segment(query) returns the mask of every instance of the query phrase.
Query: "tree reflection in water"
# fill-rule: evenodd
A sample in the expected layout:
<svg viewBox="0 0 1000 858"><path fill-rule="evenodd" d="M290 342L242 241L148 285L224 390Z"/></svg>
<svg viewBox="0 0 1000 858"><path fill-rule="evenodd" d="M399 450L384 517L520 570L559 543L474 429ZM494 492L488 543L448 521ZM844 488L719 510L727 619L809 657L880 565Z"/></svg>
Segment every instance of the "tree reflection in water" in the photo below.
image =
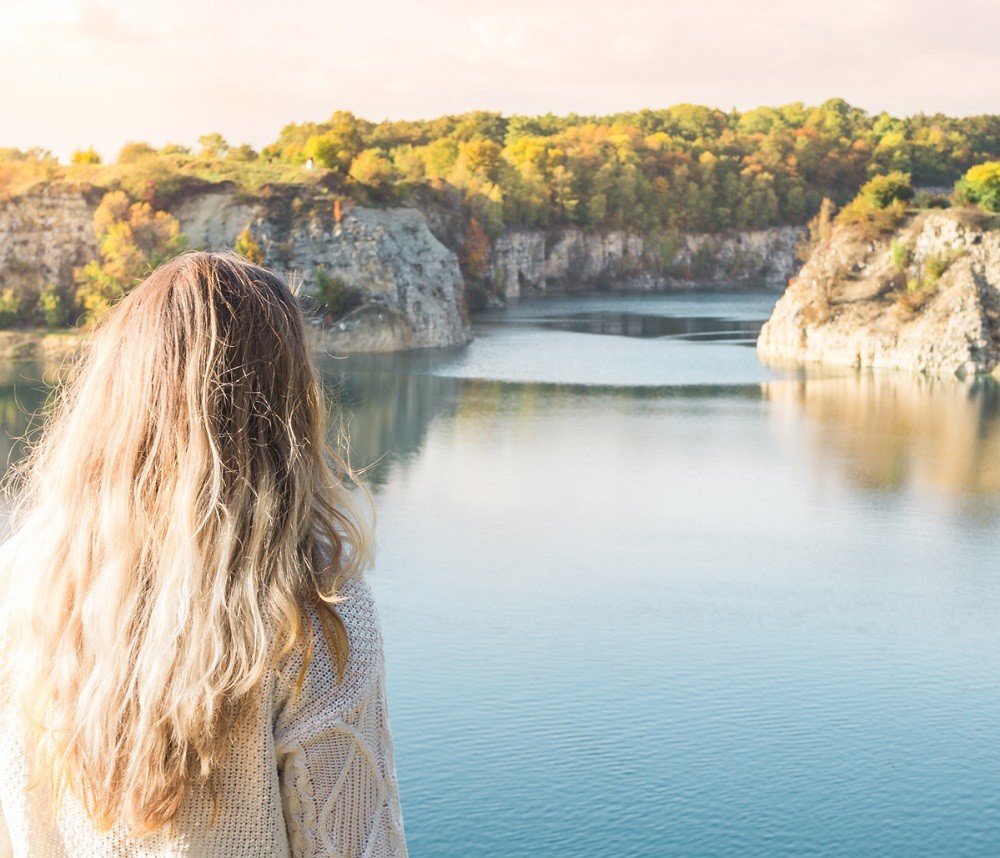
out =
<svg viewBox="0 0 1000 858"><path fill-rule="evenodd" d="M797 379L763 384L764 398L779 406L792 406L815 425L811 437L823 462L838 462L854 485L891 492L911 488L931 487L950 495L971 495L981 500L1000 497L1000 385L990 377L969 383L886 372L826 373L810 370Z"/></svg>

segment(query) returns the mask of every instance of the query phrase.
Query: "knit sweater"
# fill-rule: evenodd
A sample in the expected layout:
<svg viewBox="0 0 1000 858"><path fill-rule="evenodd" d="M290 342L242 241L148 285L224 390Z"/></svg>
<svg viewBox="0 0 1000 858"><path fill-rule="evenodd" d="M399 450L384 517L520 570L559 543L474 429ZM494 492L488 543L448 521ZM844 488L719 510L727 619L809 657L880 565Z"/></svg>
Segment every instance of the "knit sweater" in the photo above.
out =
<svg viewBox="0 0 1000 858"><path fill-rule="evenodd" d="M318 620L314 615L315 648L300 693L291 688L301 669L301 656L290 656L280 675L273 671L254 693L237 720L229 747L216 774L216 804L207 788L190 789L173 824L150 835L130 839L119 827L105 833L96 832L78 800L68 791L54 813L45 788L27 789L30 775L27 724L8 701L0 719L0 857L63 858L70 856L121 856L125 858L159 858L163 856L338 856L388 858L406 855L385 692L382 642L371 591L362 579L347 583L337 610L349 633L349 659L344 677L339 683Z"/></svg>

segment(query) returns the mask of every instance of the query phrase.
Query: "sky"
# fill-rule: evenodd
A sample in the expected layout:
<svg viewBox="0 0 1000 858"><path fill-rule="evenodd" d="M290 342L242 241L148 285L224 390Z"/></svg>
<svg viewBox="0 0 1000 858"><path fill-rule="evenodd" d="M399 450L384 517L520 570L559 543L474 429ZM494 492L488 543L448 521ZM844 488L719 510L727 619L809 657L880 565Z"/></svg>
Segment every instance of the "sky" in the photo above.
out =
<svg viewBox="0 0 1000 858"><path fill-rule="evenodd" d="M842 98L873 113L1000 113L1000 3L995 0L823 0L624 0L598 4L582 0L378 0L366 2L283 0L0 0L0 146L45 147L65 159L74 150L92 145L109 159L128 141L194 145L201 134L218 131L232 144L266 145L287 122L321 121L340 108L372 120L426 118L478 109L514 113L599 114L690 102L728 109Z"/></svg>

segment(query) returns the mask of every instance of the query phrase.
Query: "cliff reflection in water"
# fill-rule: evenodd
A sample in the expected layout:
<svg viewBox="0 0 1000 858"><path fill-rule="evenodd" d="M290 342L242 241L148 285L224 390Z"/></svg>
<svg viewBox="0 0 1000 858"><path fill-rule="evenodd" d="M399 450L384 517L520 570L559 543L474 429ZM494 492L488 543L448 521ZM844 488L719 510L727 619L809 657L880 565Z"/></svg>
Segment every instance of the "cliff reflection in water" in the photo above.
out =
<svg viewBox="0 0 1000 858"><path fill-rule="evenodd" d="M0 362L0 452L4 470L16 462L25 454L28 441L41 426L46 405L54 387L58 372L58 365L23 362Z"/></svg>
<svg viewBox="0 0 1000 858"><path fill-rule="evenodd" d="M432 375L428 368L437 355L403 354L365 355L322 359L320 365L328 395L340 412L350 436L352 465L358 469L365 469L367 482L374 488L383 484L393 463L408 461L418 453L431 423L438 414L455 412L459 398L459 380Z"/></svg>
<svg viewBox="0 0 1000 858"><path fill-rule="evenodd" d="M898 373L877 374L870 371L830 375L809 371L802 379L764 383L764 397L777 405L794 405L816 428L809 435L821 461L836 461L845 468L849 481L860 487L893 491L913 487L931 487L951 495L996 496L1000 501L1000 385L991 379L978 380L970 384Z"/></svg>

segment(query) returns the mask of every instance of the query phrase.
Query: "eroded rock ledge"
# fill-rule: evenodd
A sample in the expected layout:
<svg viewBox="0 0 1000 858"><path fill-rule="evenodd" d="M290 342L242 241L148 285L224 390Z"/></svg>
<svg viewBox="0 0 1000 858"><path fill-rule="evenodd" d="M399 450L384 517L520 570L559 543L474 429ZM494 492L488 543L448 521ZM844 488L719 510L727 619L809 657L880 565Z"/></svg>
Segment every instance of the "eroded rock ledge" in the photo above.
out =
<svg viewBox="0 0 1000 858"><path fill-rule="evenodd" d="M819 244L776 305L758 340L758 353L766 362L900 369L941 376L967 377L996 371L1000 362L1000 230L994 219L968 209L920 213L908 219L893 235L870 236L858 226L837 227L829 238Z"/></svg>

